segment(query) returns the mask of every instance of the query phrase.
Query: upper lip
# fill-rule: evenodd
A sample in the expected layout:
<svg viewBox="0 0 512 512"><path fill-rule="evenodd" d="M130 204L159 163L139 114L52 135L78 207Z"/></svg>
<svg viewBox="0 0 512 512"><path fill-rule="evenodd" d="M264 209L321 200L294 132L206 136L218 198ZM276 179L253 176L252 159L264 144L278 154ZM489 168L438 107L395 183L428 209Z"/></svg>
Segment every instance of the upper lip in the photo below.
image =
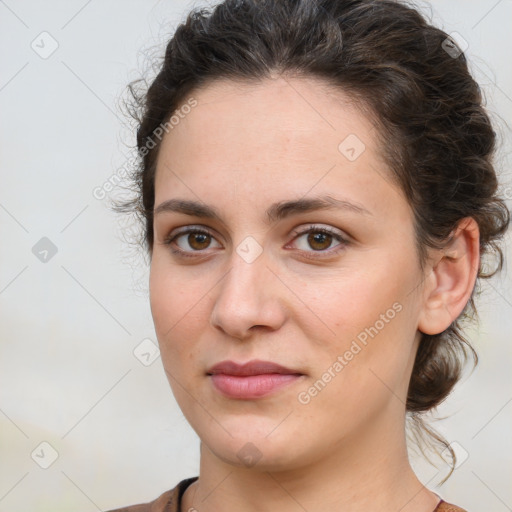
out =
<svg viewBox="0 0 512 512"><path fill-rule="evenodd" d="M295 374L302 375L299 371L287 368L274 362L259 360L252 360L248 362L240 364L230 360L226 360L216 364L207 370L208 375L215 374L222 374L242 376L247 376L273 373L284 374Z"/></svg>

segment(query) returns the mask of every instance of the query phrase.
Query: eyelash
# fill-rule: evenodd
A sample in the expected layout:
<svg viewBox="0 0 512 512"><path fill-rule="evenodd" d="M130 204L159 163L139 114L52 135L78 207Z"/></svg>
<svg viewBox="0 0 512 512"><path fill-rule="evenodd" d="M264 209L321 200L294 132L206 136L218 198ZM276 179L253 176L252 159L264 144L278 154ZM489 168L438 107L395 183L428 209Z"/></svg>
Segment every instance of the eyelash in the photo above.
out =
<svg viewBox="0 0 512 512"><path fill-rule="evenodd" d="M328 254L329 257L337 254L343 250L349 245L349 241L338 233L331 229L326 227L320 227L313 225L304 230L294 233L293 241L305 234L311 233L321 233L330 235L335 239L340 242L339 246L334 250L306 251L300 251L303 253L315 253ZM192 233L203 234L214 238L210 232L201 228L195 227L188 227L177 233L172 236L168 237L163 241L164 245L169 245L172 253L181 257L197 257L197 255L203 251L185 251L181 249L173 248L171 244L178 238L184 235ZM305 257L311 259L320 259L325 256L313 256L304 254Z"/></svg>

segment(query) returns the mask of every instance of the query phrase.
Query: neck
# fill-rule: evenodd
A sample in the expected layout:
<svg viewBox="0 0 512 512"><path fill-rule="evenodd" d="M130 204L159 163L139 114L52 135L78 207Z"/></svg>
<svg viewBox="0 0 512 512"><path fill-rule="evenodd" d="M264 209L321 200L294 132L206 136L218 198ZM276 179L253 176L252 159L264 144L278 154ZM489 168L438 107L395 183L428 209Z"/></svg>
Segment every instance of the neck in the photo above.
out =
<svg viewBox="0 0 512 512"><path fill-rule="evenodd" d="M200 512L226 512L234 510L241 512L268 512L276 510L283 512L296 512L302 510L310 512L366 512L373 509L382 512L433 512L439 500L438 496L424 487L413 472L408 459L403 421L392 428L375 422L367 428L359 431L350 439L345 438L338 446L329 446L329 453L300 467L277 471L258 470L258 464L251 468L241 468L222 461L202 442L199 479L186 489L182 502L182 511L196 510Z"/></svg>

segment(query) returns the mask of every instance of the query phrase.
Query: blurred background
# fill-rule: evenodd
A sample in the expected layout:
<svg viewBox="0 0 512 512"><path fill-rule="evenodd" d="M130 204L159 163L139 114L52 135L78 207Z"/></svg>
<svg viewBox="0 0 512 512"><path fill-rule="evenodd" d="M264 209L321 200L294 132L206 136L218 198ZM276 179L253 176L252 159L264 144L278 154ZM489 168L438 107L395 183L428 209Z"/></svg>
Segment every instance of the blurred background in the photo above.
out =
<svg viewBox="0 0 512 512"><path fill-rule="evenodd" d="M159 358L149 305L146 262L125 240L138 227L110 211L108 199L115 191L132 154L134 139L133 127L120 106L128 82L143 75L151 77L151 56L164 54L165 44L190 8L210 4L178 0L110 0L26 1L0 0L0 512L103 510L152 500L184 478L198 475L199 439L185 420L172 395ZM445 485L437 486L449 468L441 457L434 467L410 451L421 482L448 500L471 510L512 511L512 443L511 430L512 408L512 282L508 269L512 260L510 234L507 239L507 264L501 276L482 286L479 301L480 325L467 330L481 358L476 371L468 373L436 415L447 419L432 423L451 443L459 457L459 466ZM510 65L512 0L438 0L416 4L433 22L465 45L472 71L485 93L488 109L495 122L500 146L496 162L501 175L503 193L512 204L511 155L512 69Z"/></svg>

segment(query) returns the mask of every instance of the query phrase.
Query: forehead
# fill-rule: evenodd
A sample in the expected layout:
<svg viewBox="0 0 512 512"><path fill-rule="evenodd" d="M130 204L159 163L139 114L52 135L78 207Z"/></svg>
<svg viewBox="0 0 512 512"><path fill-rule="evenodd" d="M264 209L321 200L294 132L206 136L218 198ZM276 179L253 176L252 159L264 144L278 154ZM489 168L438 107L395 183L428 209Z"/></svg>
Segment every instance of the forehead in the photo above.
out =
<svg viewBox="0 0 512 512"><path fill-rule="evenodd" d="M351 197L355 202L374 201L376 196L390 196L380 201L395 201L398 192L378 147L374 123L348 95L318 79L310 78L278 78L257 82L246 82L219 80L192 92L182 104L195 99L196 105L180 116L180 121L163 138L158 158L155 185L155 205L172 197L185 197L218 203L246 201L251 195L260 198L253 204L264 209L265 204L293 197L298 198L310 193L323 195L338 190L340 196Z"/></svg>
<svg viewBox="0 0 512 512"><path fill-rule="evenodd" d="M258 129L258 136L262 137L267 133L273 136L280 132L305 132L310 134L342 130L349 127L355 132L364 132L373 130L373 124L362 112L361 105L341 89L329 85L321 79L312 77L277 77L273 79L266 79L258 81L236 81L223 79L215 81L190 93L197 101L197 106L181 120L205 124L214 123L225 128L232 128L230 134L238 133L245 135L245 131L240 132L245 126L249 130Z"/></svg>
<svg viewBox="0 0 512 512"><path fill-rule="evenodd" d="M246 163L266 165L293 166L296 172L302 167L321 166L338 160L346 148L339 145L348 139L357 143L356 151L364 150L367 156L379 161L382 157L377 149L376 132L374 124L350 96L317 78L279 78L245 82L221 79L195 90L183 101L183 105L193 99L196 104L179 115L179 120L163 138L158 164L187 161L188 167L198 166L212 170L219 164L229 167L242 166Z"/></svg>

